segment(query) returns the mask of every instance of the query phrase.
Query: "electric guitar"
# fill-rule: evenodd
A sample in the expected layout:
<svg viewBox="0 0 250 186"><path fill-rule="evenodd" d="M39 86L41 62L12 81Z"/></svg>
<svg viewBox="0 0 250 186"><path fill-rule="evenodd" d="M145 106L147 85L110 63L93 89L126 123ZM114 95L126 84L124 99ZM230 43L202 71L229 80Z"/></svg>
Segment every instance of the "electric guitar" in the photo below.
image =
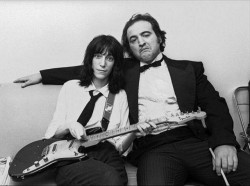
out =
<svg viewBox="0 0 250 186"><path fill-rule="evenodd" d="M49 167L54 164L55 167L57 163L64 161L78 161L83 159L87 157L86 149L92 146L96 145L101 141L117 136L125 134L136 131L138 131L137 126L142 123L138 123L124 128L119 128L102 132L97 134L89 135L87 137L87 141L84 141L75 139L71 140L51 139L44 139L33 142L24 147L17 153L10 166L9 171L9 175L15 178L20 178L24 179L24 177L37 173ZM162 126L166 126L170 129L174 128L178 126L185 126L188 121L196 119L204 121L205 116L206 118L206 113L201 111L186 113L177 113L173 114L169 117L163 118L156 120L157 124L157 128Z"/></svg>

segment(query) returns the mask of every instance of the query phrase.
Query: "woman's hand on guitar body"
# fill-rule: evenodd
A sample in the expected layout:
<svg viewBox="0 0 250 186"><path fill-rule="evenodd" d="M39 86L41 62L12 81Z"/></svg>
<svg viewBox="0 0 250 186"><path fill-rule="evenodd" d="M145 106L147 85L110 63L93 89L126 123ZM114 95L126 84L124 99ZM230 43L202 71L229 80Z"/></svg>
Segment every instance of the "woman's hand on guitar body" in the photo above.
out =
<svg viewBox="0 0 250 186"><path fill-rule="evenodd" d="M68 127L69 131L73 137L79 140L83 140L86 139L86 131L85 129L80 123L76 122L70 122L72 123L68 123Z"/></svg>

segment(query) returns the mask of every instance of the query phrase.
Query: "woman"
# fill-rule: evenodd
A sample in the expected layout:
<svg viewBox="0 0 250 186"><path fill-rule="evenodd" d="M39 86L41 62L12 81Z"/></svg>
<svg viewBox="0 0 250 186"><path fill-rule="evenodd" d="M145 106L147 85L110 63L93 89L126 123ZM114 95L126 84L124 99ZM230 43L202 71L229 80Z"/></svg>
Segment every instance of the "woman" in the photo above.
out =
<svg viewBox="0 0 250 186"><path fill-rule="evenodd" d="M110 118L110 122L107 130L129 126L128 112L129 114L126 92L122 90L124 83L122 74L123 54L123 49L119 42L112 36L101 35L93 39L88 46L85 53L80 80L72 80L65 83L62 88L59 95L56 110L52 120L45 134L45 138L64 138L69 134L78 139L86 139L86 130L102 126L101 122L103 115L104 108L109 92L115 94L112 112ZM127 185L127 176L123 160L120 155L127 150L135 137L134 133L129 134L120 136L101 142L97 145L91 148L91 150L88 154L89 159L63 166L58 168L57 172L56 181L57 185ZM101 93L95 104L94 111L84 127L79 118L81 114L91 97L91 91L95 95Z"/></svg>

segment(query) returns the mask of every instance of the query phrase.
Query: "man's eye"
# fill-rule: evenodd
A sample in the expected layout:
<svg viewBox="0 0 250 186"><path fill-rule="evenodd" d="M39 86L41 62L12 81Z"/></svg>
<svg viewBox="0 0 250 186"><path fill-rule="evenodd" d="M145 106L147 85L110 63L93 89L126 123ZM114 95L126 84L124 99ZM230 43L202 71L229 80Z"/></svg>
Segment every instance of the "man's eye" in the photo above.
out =
<svg viewBox="0 0 250 186"><path fill-rule="evenodd" d="M150 35L150 33L147 33L143 34L143 37L149 37Z"/></svg>
<svg viewBox="0 0 250 186"><path fill-rule="evenodd" d="M130 43L134 43L136 40L136 38L131 38L130 41Z"/></svg>

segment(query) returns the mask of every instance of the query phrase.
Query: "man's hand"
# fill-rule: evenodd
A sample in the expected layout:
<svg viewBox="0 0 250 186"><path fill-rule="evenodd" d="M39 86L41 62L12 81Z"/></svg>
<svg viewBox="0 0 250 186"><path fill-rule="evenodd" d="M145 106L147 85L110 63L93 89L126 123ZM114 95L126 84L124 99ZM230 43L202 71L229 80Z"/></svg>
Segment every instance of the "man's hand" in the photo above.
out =
<svg viewBox="0 0 250 186"><path fill-rule="evenodd" d="M236 149L234 146L226 145L222 145L217 147L216 147L214 151L215 157L215 159L213 159L213 170L216 170L217 175L221 176L221 169L225 172L223 173L228 173L232 171L236 171L238 164L237 150Z"/></svg>
<svg viewBox="0 0 250 186"><path fill-rule="evenodd" d="M40 73L35 73L37 74L34 74L27 76L19 78L14 81L14 83L22 83L21 87L24 88L28 86L40 83L42 81L42 77Z"/></svg>
<svg viewBox="0 0 250 186"><path fill-rule="evenodd" d="M152 120L149 119L144 122L137 125L137 127L139 131L139 132L136 133L136 137L146 136L146 135L151 133L155 128L157 128L156 124L162 122L162 121L161 117L160 119L156 119Z"/></svg>

